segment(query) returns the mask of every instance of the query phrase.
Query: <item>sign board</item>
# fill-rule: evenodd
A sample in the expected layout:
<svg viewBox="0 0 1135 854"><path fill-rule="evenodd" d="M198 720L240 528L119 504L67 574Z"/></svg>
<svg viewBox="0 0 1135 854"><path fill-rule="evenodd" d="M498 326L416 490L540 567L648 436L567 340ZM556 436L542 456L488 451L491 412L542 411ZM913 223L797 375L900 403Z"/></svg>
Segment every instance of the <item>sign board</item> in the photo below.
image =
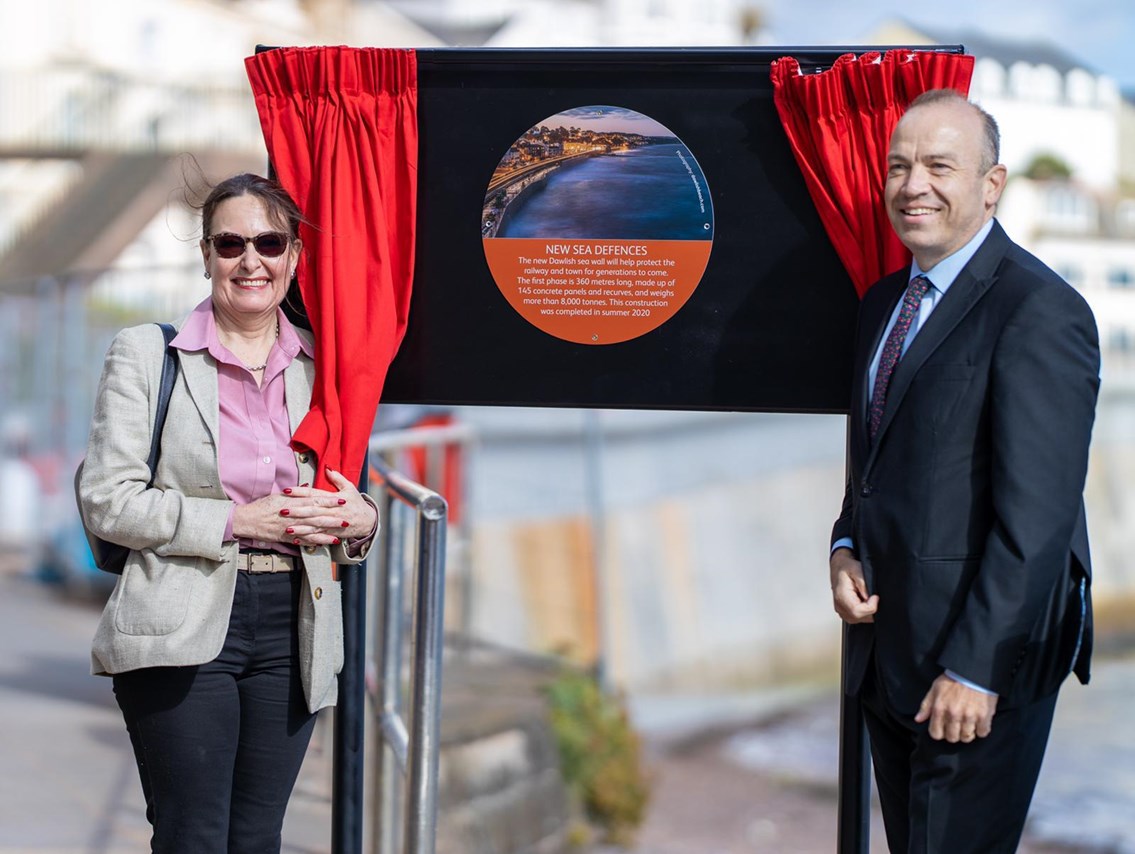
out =
<svg viewBox="0 0 1135 854"><path fill-rule="evenodd" d="M808 70L825 67L850 48L686 50L424 50L418 52L420 161L416 273L407 335L387 377L383 399L389 402L822 412L847 411L857 298L811 203L774 107L769 71L772 60L791 54Z"/></svg>

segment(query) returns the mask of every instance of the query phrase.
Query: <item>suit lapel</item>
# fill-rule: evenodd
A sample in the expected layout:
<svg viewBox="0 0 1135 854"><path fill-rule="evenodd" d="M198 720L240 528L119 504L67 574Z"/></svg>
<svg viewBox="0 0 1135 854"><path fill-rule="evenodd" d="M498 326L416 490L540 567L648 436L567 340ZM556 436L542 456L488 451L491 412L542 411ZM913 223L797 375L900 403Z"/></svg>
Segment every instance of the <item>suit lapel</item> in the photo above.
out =
<svg viewBox="0 0 1135 854"><path fill-rule="evenodd" d="M300 424L309 412L314 378L314 362L301 353L289 364L284 373L285 385L285 396L291 430L293 436ZM300 482L314 483L315 463L314 455L309 453L297 453L297 464L300 475Z"/></svg>
<svg viewBox="0 0 1135 854"><path fill-rule="evenodd" d="M210 434L214 447L218 447L219 439L219 404L216 366L206 350L190 352L179 351L180 368L190 396Z"/></svg>
<svg viewBox="0 0 1135 854"><path fill-rule="evenodd" d="M897 365L892 375L887 394L886 403L874 448L878 448L881 439L910 386L914 377L930 355L947 339L961 321L977 304L996 280L996 271L1009 246L1009 240L998 223L994 222L993 229L970 261L961 271Z"/></svg>
<svg viewBox="0 0 1135 854"><path fill-rule="evenodd" d="M305 362L310 365L310 361L300 358L293 359L284 372L285 384L285 394L290 426L293 434L298 428L310 407L311 383L307 373Z"/></svg>

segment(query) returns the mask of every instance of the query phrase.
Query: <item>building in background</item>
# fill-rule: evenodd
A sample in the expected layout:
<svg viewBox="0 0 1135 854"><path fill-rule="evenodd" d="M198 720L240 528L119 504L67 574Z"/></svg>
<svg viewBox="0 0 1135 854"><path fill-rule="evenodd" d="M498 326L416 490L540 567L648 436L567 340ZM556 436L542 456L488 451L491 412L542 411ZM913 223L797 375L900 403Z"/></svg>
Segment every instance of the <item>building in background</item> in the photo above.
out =
<svg viewBox="0 0 1135 854"><path fill-rule="evenodd" d="M577 47L648 46L730 46L758 43L762 34L761 4L753 0L576 0L389 0L389 4L448 44L477 47Z"/></svg>
<svg viewBox="0 0 1135 854"><path fill-rule="evenodd" d="M1002 131L1002 160L1012 174L1023 174L1038 156L1048 155L1065 162L1079 180L1095 188L1115 188L1120 174L1120 121L1122 98L1116 81L1050 42L1014 40L975 30L946 31L899 21L884 25L867 40L875 44L962 44L976 59L969 96L996 117Z"/></svg>
<svg viewBox="0 0 1135 854"><path fill-rule="evenodd" d="M0 0L0 217L0 293L32 293L42 278L85 271L116 271L92 284L120 301L144 303L149 311L183 304L184 272L198 260L193 213L170 190L205 179L215 180L239 169L264 169L264 148L242 61L260 44L277 45L354 42L426 46L438 42L396 12L379 3L183 0L118 0L112 15L104 7L75 0L44 0L35 4Z"/></svg>
<svg viewBox="0 0 1135 854"><path fill-rule="evenodd" d="M1135 104L1121 93L1114 80L1050 42L1012 40L976 31L943 31L900 21L883 26L874 36L881 43L928 44L961 44L977 58L969 95L999 121L1002 139L1002 160L1009 169L1010 178L997 215L1012 236L1082 292L1093 308L1100 330L1106 387L1125 388L1135 385Z"/></svg>
<svg viewBox="0 0 1135 854"><path fill-rule="evenodd" d="M383 3L277 0L117 0L113 10L81 0L43 0L34 4L0 0L0 301L0 403L26 410L37 424L35 445L76 454L85 440L94 383L110 334L133 319L174 317L209 293L200 271L198 216L191 203L202 200L202 186L240 171L265 171L266 154L243 62L260 45L352 44L437 45L437 40Z"/></svg>

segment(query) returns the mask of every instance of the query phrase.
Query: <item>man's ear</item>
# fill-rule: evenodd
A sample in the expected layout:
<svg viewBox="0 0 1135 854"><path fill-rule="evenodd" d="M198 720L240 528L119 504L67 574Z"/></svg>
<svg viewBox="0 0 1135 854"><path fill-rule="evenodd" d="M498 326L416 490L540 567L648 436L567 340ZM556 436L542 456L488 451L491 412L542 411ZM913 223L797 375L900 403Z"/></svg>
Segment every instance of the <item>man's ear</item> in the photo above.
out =
<svg viewBox="0 0 1135 854"><path fill-rule="evenodd" d="M985 203L987 208L992 209L997 205L1007 182L1007 168L1002 164L997 164L987 172L984 179L985 185Z"/></svg>

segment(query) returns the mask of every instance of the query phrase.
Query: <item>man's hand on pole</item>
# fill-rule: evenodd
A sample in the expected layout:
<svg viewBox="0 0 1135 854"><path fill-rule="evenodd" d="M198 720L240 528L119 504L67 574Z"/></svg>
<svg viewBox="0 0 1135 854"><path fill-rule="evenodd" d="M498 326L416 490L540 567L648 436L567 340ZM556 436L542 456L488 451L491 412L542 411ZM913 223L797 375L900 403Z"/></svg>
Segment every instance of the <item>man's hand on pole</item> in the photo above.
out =
<svg viewBox="0 0 1135 854"><path fill-rule="evenodd" d="M869 595L867 589L861 562L855 558L853 552L847 548L837 548L832 553L830 560L830 573L834 610L847 623L873 622L879 603L878 594Z"/></svg>

